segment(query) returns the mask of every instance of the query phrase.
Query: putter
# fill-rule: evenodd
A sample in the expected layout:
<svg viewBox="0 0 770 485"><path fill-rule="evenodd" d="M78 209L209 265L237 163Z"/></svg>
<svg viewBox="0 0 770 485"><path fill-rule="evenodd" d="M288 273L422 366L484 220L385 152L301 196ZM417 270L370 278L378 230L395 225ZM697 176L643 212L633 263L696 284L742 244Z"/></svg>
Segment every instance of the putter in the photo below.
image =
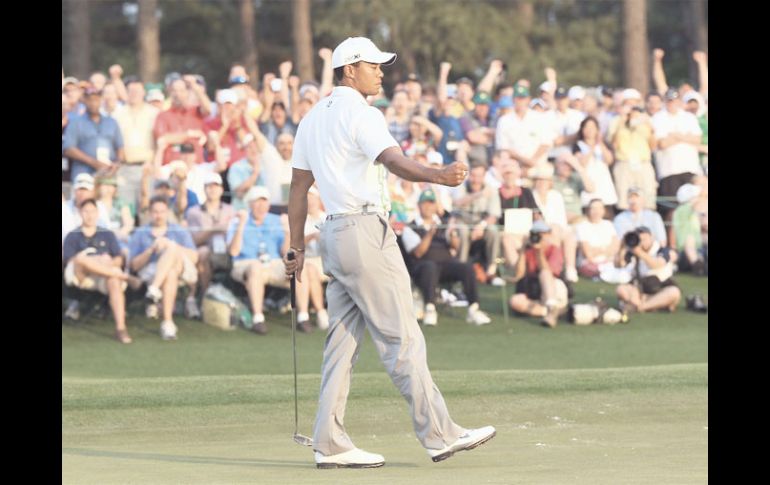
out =
<svg viewBox="0 0 770 485"><path fill-rule="evenodd" d="M294 397L295 419L295 426L293 440L298 444L306 446L313 446L313 439L298 433L298 402L297 379L296 339L296 308L295 285L295 275L290 276L290 291L292 323L292 337L293 359L294 381ZM294 251L287 254L287 258L290 262L295 259Z"/></svg>

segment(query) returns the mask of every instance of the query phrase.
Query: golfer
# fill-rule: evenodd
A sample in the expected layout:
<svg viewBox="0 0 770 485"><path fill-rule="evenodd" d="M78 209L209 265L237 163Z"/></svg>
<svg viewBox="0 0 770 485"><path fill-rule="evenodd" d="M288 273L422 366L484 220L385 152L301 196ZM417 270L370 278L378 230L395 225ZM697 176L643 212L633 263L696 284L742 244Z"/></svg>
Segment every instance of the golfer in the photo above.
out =
<svg viewBox="0 0 770 485"><path fill-rule="evenodd" d="M468 170L465 164L456 162L439 169L426 167L404 156L398 144L389 133L384 117L378 109L367 104L366 96L377 94L381 88L383 73L380 65L391 65L397 54L380 51L368 38L354 37L341 42L332 53L332 63L338 84L329 96L320 100L303 119L298 128L293 151L293 172L289 200L291 249L297 256L292 262L284 258L287 276L293 273L298 280L304 263L304 230L307 214L307 192L315 181L328 215L320 231L320 249L324 270L331 278L327 288L330 322L324 350L319 405L313 432L315 459L318 468L366 468L383 466L384 456L358 449L345 431L344 418L353 365L357 360L365 329L369 332L388 374L408 403L416 435L434 462L441 461L460 451L474 448L495 436L496 430L491 426L470 430L457 425L451 418L443 398L428 369L424 337L413 314L410 279L394 234L388 223L389 198L386 180L388 171L410 181L424 181L457 187L466 178Z"/></svg>

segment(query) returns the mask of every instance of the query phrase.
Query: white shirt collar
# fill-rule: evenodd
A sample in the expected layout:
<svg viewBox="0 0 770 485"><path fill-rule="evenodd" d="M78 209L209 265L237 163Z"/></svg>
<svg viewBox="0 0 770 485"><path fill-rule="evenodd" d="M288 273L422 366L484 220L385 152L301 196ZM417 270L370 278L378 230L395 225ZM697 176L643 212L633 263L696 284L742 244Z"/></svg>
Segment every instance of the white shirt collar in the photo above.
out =
<svg viewBox="0 0 770 485"><path fill-rule="evenodd" d="M362 103L368 105L365 97L361 93L354 89L348 86L337 86L334 87L331 95L335 97L340 96L338 97L354 98L358 100Z"/></svg>

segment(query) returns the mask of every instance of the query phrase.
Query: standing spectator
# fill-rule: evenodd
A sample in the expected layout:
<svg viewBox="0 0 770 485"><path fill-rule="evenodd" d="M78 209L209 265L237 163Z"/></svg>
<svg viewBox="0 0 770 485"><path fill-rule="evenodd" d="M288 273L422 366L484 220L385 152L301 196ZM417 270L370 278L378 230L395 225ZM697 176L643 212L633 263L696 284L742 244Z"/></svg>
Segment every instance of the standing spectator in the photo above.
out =
<svg viewBox="0 0 770 485"><path fill-rule="evenodd" d="M611 218L615 212L615 205L618 201L617 194L610 172L609 167L613 164L614 160L612 153L601 138L598 122L594 117L587 117L581 123L576 143L573 147L573 151L581 165L585 168L586 173L593 183L595 191L591 192L585 191L581 193L581 200L583 207L587 206L591 199L600 198L606 206L607 216Z"/></svg>
<svg viewBox="0 0 770 485"><path fill-rule="evenodd" d="M73 117L83 115L86 111L86 107L81 98L82 98L84 89L78 79L73 77L66 77L63 81L63 88L62 88L64 96L66 96L70 110L68 114Z"/></svg>
<svg viewBox="0 0 770 485"><path fill-rule="evenodd" d="M153 129L159 110L144 101L145 91L143 84L137 79L129 80L126 86L128 100L126 104L117 109L114 117L118 123L122 135L124 139L125 161L117 171L118 187L118 196L123 200L137 207L140 199L141 185L142 165L152 161L154 156L154 146Z"/></svg>
<svg viewBox="0 0 770 485"><path fill-rule="evenodd" d="M549 158L554 158L564 151L569 151L571 146L576 142L577 136L581 123L585 117L585 113L569 107L570 101L568 97L568 92L565 87L561 86L556 89L554 94L556 109L549 111L545 114L545 122L552 131L551 134L553 147L549 150Z"/></svg>
<svg viewBox="0 0 770 485"><path fill-rule="evenodd" d="M577 224L575 228L579 246L578 261L578 271L580 275L590 278L599 277L601 266L607 264L612 265L619 250L620 242L612 223L604 218L605 207L600 199L593 199L587 208L588 220Z"/></svg>
<svg viewBox="0 0 770 485"><path fill-rule="evenodd" d="M677 190L677 198L679 205L673 215L673 227L674 241L672 245L678 252L679 271L690 271L698 276L707 275L707 265L708 261L707 240L702 236L708 232L708 206L707 193L700 186L692 184L684 184Z"/></svg>
<svg viewBox="0 0 770 485"><path fill-rule="evenodd" d="M522 172L518 161L514 160L508 160L502 168L503 183L498 190L499 194L502 214L498 222L503 227L505 223L505 209L530 209L534 211L538 209L534 196L529 188L521 186L521 178ZM503 254L506 264L510 268L515 268L524 242L524 235L504 233L501 238Z"/></svg>
<svg viewBox="0 0 770 485"><path fill-rule="evenodd" d="M468 154L470 163L488 165L492 157L492 153L494 149L495 133L495 129L489 114L489 106L491 102L491 97L487 92L481 91L474 95L473 100L474 106L473 110L466 112L460 119L461 124L465 138L470 144L470 149Z"/></svg>
<svg viewBox="0 0 770 485"><path fill-rule="evenodd" d="M580 163L574 155L568 151L558 155L555 161L555 176L553 182L553 190L561 194L566 212L567 223L571 225L579 222L584 219L580 195L583 191L594 192L595 190L593 183L588 175L586 170Z"/></svg>
<svg viewBox="0 0 770 485"><path fill-rule="evenodd" d="M65 132L68 124L72 115L69 114L70 106L68 97L64 94L62 94L62 189L65 195L65 198L71 196L71 172L70 161L64 154Z"/></svg>
<svg viewBox="0 0 770 485"><path fill-rule="evenodd" d="M562 252L558 244L554 244L551 238L551 228L543 220L538 220L533 224L525 252L523 257L519 258L515 277L517 281L515 293L509 300L510 307L518 313L542 318L543 325L550 327L556 327L559 314L566 309L568 302L568 291L563 281L559 278L563 265L563 257Z"/></svg>
<svg viewBox="0 0 770 485"><path fill-rule="evenodd" d="M483 248L485 264L483 265L487 280L498 286L504 282L496 275L500 243L500 232L497 226L497 222L501 215L500 199L497 190L484 184L486 169L484 165L477 165L471 167L467 182L458 186L455 190L453 196L453 206L457 210L460 223L458 229L460 240L459 261L467 262L473 248Z"/></svg>
<svg viewBox="0 0 770 485"><path fill-rule="evenodd" d="M147 103L156 108L159 112L165 109L165 96L162 90L156 88L152 88L147 90L146 99L145 97Z"/></svg>
<svg viewBox="0 0 770 485"><path fill-rule="evenodd" d="M407 138L401 144L401 148L407 156L414 157L421 155L425 155L432 150L437 150L443 136L443 132L440 127L426 118L420 115L413 115L409 124L409 130ZM439 157L442 154L438 153Z"/></svg>
<svg viewBox="0 0 770 485"><path fill-rule="evenodd" d="M223 188L223 181L220 175L214 172L209 172L204 181L204 187L206 194L206 200L204 204L192 207L187 213L186 218L188 227L197 248L198 258L197 266L198 276L198 282L190 284L190 291L185 304L186 315L190 318L200 318L200 311L196 300L198 294L205 295L211 280L213 271L219 268L226 268L228 263L227 250L225 237L230 221L234 216L233 208L228 204L222 202Z"/></svg>
<svg viewBox="0 0 770 485"><path fill-rule="evenodd" d="M386 119L390 133L400 145L409 137L409 129L411 118L413 113L410 109L409 96L405 90L397 90L393 95L390 108L386 113Z"/></svg>
<svg viewBox="0 0 770 485"><path fill-rule="evenodd" d="M611 123L607 137L615 151L616 161L613 167L614 181L618 197L618 210L624 210L628 208L626 196L629 188L638 187L643 191L648 204L647 208L654 209L657 184L654 169L652 165L652 151L655 147L655 138L650 117L644 113L641 104L641 95L636 89L627 89L623 91L623 100L622 114Z"/></svg>
<svg viewBox="0 0 770 485"><path fill-rule="evenodd" d="M296 127L287 113L288 95L288 86L284 87L283 77L288 78L287 65L289 73L291 70L291 62L286 61L279 66L283 78L277 79L273 74L269 73L264 77L263 88L264 109L260 117L260 124L259 128L271 144L276 144L278 136L285 133L290 134L294 136L296 132Z"/></svg>
<svg viewBox="0 0 770 485"><path fill-rule="evenodd" d="M546 163L546 157L550 144L546 128L540 115L529 108L530 95L527 87L518 84L514 89L514 111L502 116L497 123L495 144L497 149L507 149L513 158L520 162L522 168L525 172L535 166Z"/></svg>
<svg viewBox="0 0 770 485"><path fill-rule="evenodd" d="M203 144L205 140L203 120L211 113L211 103L204 89L193 76L188 75L183 78L174 79L170 84L171 107L157 115L153 132L155 140L164 137L168 143L163 152L162 164L165 165L179 158L180 146L185 143L193 144L195 152L195 163L203 163Z"/></svg>
<svg viewBox="0 0 770 485"><path fill-rule="evenodd" d="M628 209L618 214L614 219L614 223L618 237L622 238L627 233L643 226L649 229L661 247L667 247L667 234L661 216L656 212L645 208L644 194L642 190L638 188L633 187L628 190L627 198L628 202Z"/></svg>
<svg viewBox="0 0 770 485"><path fill-rule="evenodd" d="M701 142L698 146L698 150L701 164L705 172L707 172L708 166L708 113L705 101L702 95L695 91L690 91L682 97L685 106L685 110L694 115L697 119L702 132Z"/></svg>
<svg viewBox="0 0 770 485"><path fill-rule="evenodd" d="M250 189L255 186L264 186L262 155L265 152L259 148L260 144L260 136L255 139L249 139L245 146L245 157L234 163L230 168L228 172L228 181L232 194L231 200L234 211L238 211L248 208L244 198ZM262 135L263 143L267 144L267 142Z"/></svg>
<svg viewBox="0 0 770 485"><path fill-rule="evenodd" d="M109 296L109 300L115 322L116 331L115 336L118 341L124 344L129 344L133 341L126 330L125 319L125 297L124 292L129 280L134 287L141 283L135 278L123 272L123 257L116 237L110 230L97 226L98 214L96 203L93 199L87 199L80 204L81 225L66 236L63 245L63 260L66 264L65 281L67 285L86 290L95 290Z"/></svg>
<svg viewBox="0 0 770 485"><path fill-rule="evenodd" d="M250 189L245 198L250 210L240 210L230 224L227 233L227 241L229 253L233 258L232 278L247 288L253 315L253 331L259 334L267 333L267 326L263 312L264 290L266 285L288 288L289 282L285 276L284 267L281 257L289 250L288 220L284 217L269 213L270 196L266 188L257 186ZM309 294L306 273L315 269L311 266L307 266L296 283L297 319L297 329L306 333L311 331L308 312Z"/></svg>
<svg viewBox="0 0 770 485"><path fill-rule="evenodd" d="M663 109L663 100L661 94L653 91L647 94L645 108L648 115L652 117Z"/></svg>
<svg viewBox="0 0 770 485"><path fill-rule="evenodd" d="M96 71L91 74L89 78L89 82L93 88L99 91L102 91L107 82L107 78L103 72Z"/></svg>
<svg viewBox="0 0 770 485"><path fill-rule="evenodd" d="M157 303L162 301L162 322L160 326L160 335L165 340L175 340L177 336L177 327L173 321L173 312L179 284L191 284L197 281L197 271L195 266L199 257L190 232L185 228L168 222L168 201L162 197L154 197L150 202L150 223L140 227L133 233L129 241L130 259L130 268L149 286L146 295L150 302L147 308L147 317L156 319L158 315Z"/></svg>
<svg viewBox="0 0 770 485"><path fill-rule="evenodd" d="M119 107L123 106L123 102L119 98L117 89L115 85L111 83L107 83L102 90L102 115L114 117L115 112Z"/></svg>
<svg viewBox="0 0 770 485"><path fill-rule="evenodd" d="M209 119L204 123L206 133L213 131L219 134L215 138L219 140L219 144L224 151L223 156L228 168L234 163L244 157L244 151L241 147L242 140L248 132L246 116L243 112L243 108L239 105L237 93L231 89L223 89L218 92L216 97L218 105L217 116ZM216 158L214 151L210 149L208 161L212 161Z"/></svg>
<svg viewBox="0 0 770 485"><path fill-rule="evenodd" d="M584 99L586 96L586 92L584 88L576 85L571 87L568 91L569 104L570 108L574 109L581 112L584 112Z"/></svg>
<svg viewBox="0 0 770 485"><path fill-rule="evenodd" d="M87 113L70 121L65 132L64 153L72 163L71 171L72 181L81 173L93 174L98 170L104 170L113 173L125 159L123 147L123 138L118 125L116 121L110 117L102 116L100 112L101 100L101 92L89 88L85 94L85 100L87 107Z"/></svg>
<svg viewBox="0 0 770 485"><path fill-rule="evenodd" d="M479 299L473 267L470 263L463 263L453 256L450 250L456 251L460 245L460 237L453 226L443 229L438 228L443 224L436 211L436 193L429 189L422 192L419 197L419 212L413 223L404 227L402 239L407 257L407 268L421 290L426 303L423 321L423 325L437 325L437 314L435 306L437 288L439 283L461 281L463 285L463 291L468 299L469 306L466 321L475 325L483 325L491 323L491 319L479 309Z"/></svg>
<svg viewBox="0 0 770 485"><path fill-rule="evenodd" d="M698 148L701 143L702 132L697 119L694 115L681 109L682 105L678 92L674 89L670 89L666 94L666 109L661 111L652 118L658 149L655 156L655 160L659 182L658 191L658 196L664 198L658 206L666 222L670 222L676 203L675 199L677 190L686 183L690 182L693 176L703 174L698 155Z"/></svg>

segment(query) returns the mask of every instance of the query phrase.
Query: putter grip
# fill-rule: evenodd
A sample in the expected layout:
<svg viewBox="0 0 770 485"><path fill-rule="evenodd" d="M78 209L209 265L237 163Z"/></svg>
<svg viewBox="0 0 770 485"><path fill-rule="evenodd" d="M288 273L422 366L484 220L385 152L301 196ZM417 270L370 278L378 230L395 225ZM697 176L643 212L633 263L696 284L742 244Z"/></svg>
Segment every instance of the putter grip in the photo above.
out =
<svg viewBox="0 0 770 485"><path fill-rule="evenodd" d="M295 275L292 274L290 278L290 295L291 305L292 309L296 309L296 298L295 296L296 292L296 288ZM291 261L295 260L295 252L291 251L287 253L287 260Z"/></svg>

